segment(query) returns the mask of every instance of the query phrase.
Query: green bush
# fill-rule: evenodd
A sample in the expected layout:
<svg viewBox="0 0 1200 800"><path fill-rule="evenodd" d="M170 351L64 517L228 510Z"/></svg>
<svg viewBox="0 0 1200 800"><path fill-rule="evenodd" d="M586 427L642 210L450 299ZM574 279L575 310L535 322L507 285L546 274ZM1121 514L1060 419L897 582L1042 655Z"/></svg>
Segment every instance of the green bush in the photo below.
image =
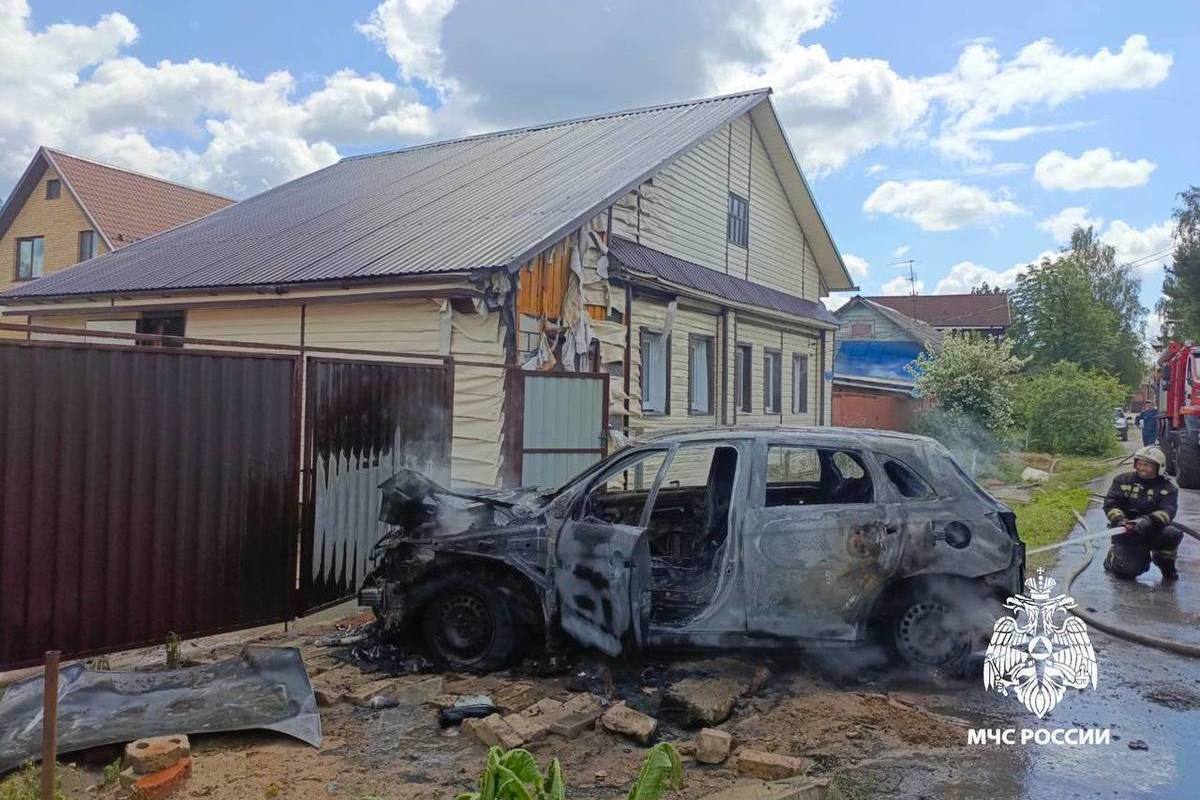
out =
<svg viewBox="0 0 1200 800"><path fill-rule="evenodd" d="M1013 394L1022 362L1012 354L1010 342L978 336L951 335L946 337L940 350L934 353L922 353L911 367L918 395L933 401L937 408L937 413L926 414L925 429L933 436L940 430L947 436L958 436L972 440L972 446L990 445L1009 430L1013 422Z"/></svg>
<svg viewBox="0 0 1200 800"><path fill-rule="evenodd" d="M1116 451L1116 437L1113 422L1113 410L1122 404L1126 392L1117 378L1104 372L1087 370L1072 362L1060 361L1047 370L1030 376L1021 383L1016 394L1016 406L1019 423L1028 431L1029 449L1059 454L1103 456Z"/></svg>

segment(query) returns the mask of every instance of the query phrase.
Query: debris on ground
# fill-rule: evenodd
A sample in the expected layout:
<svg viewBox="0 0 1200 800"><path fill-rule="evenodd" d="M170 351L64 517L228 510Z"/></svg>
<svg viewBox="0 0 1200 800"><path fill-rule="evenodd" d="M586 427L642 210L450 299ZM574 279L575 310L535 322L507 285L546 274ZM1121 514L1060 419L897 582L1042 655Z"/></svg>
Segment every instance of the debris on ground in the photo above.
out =
<svg viewBox="0 0 1200 800"><path fill-rule="evenodd" d="M802 775L808 772L814 764L812 759L743 748L735 754L737 774L770 781Z"/></svg>
<svg viewBox="0 0 1200 800"><path fill-rule="evenodd" d="M723 763L728 757L732 744L732 736L724 731L710 728L706 728L701 730L697 736L695 746L695 757L698 762L711 765Z"/></svg>
<svg viewBox="0 0 1200 800"><path fill-rule="evenodd" d="M604 729L612 733L627 737L643 745L649 742L657 730L658 724L656 719L628 707L624 701L613 706L600 718L600 722Z"/></svg>
<svg viewBox="0 0 1200 800"><path fill-rule="evenodd" d="M698 674L677 681L667 688L663 697L663 707L681 709L685 715L685 724L697 727L711 727L727 720L732 714L739 699L759 691L770 679L770 672L763 666L731 658L720 658L707 661L699 665Z"/></svg>

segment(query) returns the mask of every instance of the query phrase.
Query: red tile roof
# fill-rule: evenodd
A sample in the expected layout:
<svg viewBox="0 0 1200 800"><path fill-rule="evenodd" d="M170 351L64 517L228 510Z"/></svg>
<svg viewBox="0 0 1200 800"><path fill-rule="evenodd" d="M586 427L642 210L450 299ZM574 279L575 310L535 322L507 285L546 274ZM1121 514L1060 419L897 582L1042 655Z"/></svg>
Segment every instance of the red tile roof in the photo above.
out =
<svg viewBox="0 0 1200 800"><path fill-rule="evenodd" d="M993 294L965 294L898 296L874 296L866 298L938 328L1005 328L1011 325L1011 316L1007 293Z"/></svg>
<svg viewBox="0 0 1200 800"><path fill-rule="evenodd" d="M48 148L42 149L67 186L71 189L113 249L118 249L141 239L206 215L232 204L232 200L165 180L103 164Z"/></svg>

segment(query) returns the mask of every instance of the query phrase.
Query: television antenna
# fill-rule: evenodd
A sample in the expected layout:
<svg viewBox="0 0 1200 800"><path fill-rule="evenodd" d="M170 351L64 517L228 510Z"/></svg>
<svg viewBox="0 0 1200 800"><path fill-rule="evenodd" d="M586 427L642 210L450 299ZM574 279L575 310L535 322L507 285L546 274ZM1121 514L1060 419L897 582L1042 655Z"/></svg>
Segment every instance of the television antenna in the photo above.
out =
<svg viewBox="0 0 1200 800"><path fill-rule="evenodd" d="M912 298L912 307L910 317L916 318L916 298L918 294L914 265L917 263L915 259L906 259L890 263L889 266L901 266L906 265L908 269L908 278L910 289L910 296Z"/></svg>

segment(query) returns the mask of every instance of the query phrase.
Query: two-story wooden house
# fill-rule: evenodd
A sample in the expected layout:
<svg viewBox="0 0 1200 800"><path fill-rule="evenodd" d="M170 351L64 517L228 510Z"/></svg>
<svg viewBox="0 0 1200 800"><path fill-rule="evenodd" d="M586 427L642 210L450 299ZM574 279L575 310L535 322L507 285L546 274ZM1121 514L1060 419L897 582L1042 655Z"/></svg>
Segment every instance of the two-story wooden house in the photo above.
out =
<svg viewBox="0 0 1200 800"><path fill-rule="evenodd" d="M573 402L550 407L515 402L505 376L515 370L606 373L609 434L641 437L669 428L738 425L822 425L830 423L835 319L818 298L854 286L794 157L766 89L717 98L625 111L351 158L64 273L19 286L0 297L8 315L25 315L45 325L135 329L149 318L163 331L198 338L440 354L455 357L451 478L490 486L501 482L554 483L598 458L594 445L571 448ZM541 442L525 448L524 468L513 471L512 430L538 428Z"/></svg>

